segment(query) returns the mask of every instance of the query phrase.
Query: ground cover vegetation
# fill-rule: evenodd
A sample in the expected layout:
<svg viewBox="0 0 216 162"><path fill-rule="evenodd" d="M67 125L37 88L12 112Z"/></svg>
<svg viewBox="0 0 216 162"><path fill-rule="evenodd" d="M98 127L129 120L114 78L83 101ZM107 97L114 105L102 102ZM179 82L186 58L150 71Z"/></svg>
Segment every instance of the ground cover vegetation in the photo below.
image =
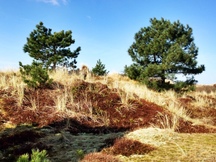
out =
<svg viewBox="0 0 216 162"><path fill-rule="evenodd" d="M80 160L87 161L103 160L112 161L129 161L174 160L189 161L195 159L198 161L214 161L216 151L214 142L216 137L216 111L215 107L216 103L216 91L206 92L203 88L197 87L196 91L179 94L173 91L165 91L160 93L150 90L146 86L119 74L98 77L98 76L87 77L85 81L82 76L77 74L68 74L68 72L62 70L58 70L49 74L53 81L51 88L43 88L33 89L28 87L23 81L19 72L2 72L0 78L0 106L0 127L1 131L0 136L0 159L4 161L15 161L21 155L28 153L29 157L32 153L32 149L47 150L47 158L51 161L76 161Z"/></svg>
<svg viewBox="0 0 216 162"><path fill-rule="evenodd" d="M75 59L78 55L72 55L69 48L63 49L72 43L71 32L63 32L51 34L51 29L47 29L41 22L30 35L24 48L34 59L32 65L23 65L20 62L20 71L5 71L0 73L0 160L5 162L10 161L30 161L39 160L60 162L61 161L87 161L153 161L215 161L216 121L216 96L215 86L196 86L196 91L184 92L178 93L172 89L160 92L150 89L138 79L132 79L128 76L117 74L108 75L104 64L99 60L96 65L94 74L85 66L85 71L75 69ZM197 71L198 74L204 70L204 66L196 67L195 57L187 58L193 62L192 72ZM57 67L68 67L68 58L73 58L70 66L71 72L66 69ZM163 83L167 72L159 73ZM194 44L189 42L187 51L191 50L190 44L195 49ZM151 22L160 23L160 21L152 18ZM170 22L162 19L161 22L166 24ZM188 56L183 51L180 56L184 55ZM186 29L176 22L176 25ZM80 48L78 47L75 53L79 52ZM36 52L41 53L36 58ZM185 68L190 68L178 63ZM60 53L54 53L58 49ZM126 67L126 71L131 68ZM188 26L189 34L191 31ZM59 47L55 48L56 45L60 45ZM100 75L102 71L104 75Z"/></svg>

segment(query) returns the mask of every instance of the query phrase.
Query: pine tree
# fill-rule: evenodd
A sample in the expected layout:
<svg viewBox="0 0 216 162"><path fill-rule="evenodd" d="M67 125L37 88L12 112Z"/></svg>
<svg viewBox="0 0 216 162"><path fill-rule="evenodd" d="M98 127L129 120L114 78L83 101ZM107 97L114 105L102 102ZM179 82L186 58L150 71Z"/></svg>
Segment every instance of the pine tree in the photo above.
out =
<svg viewBox="0 0 216 162"><path fill-rule="evenodd" d="M108 71L106 69L104 63L103 65L100 59L99 59L96 64L96 66L92 69L92 73L98 76L102 76L108 74Z"/></svg>
<svg viewBox="0 0 216 162"><path fill-rule="evenodd" d="M151 25L147 27L141 28L135 35L135 41L129 48L128 52L132 59L133 64L129 66L125 66L125 74L129 76L130 78L141 81L145 81L152 77L159 77L161 80L161 85L165 84L165 79L170 78L177 74L184 74L187 79L185 83L192 84L196 82L194 75L202 73L205 69L205 66L203 65L198 66L196 61L198 54L198 49L195 45L191 27L188 25L185 26L178 21L172 23L168 20L161 18L161 20L156 20L158 19L154 18L150 20Z"/></svg>
<svg viewBox="0 0 216 162"><path fill-rule="evenodd" d="M63 30L59 32L54 32L52 35L52 29L46 28L43 24L43 22L40 22L37 26L36 24L36 29L31 32L29 37L27 38L27 42L24 46L23 50L28 53L30 57L33 57L36 61L41 63L47 68L56 69L57 65L66 67L71 68L76 68L76 59L78 56L81 49L79 46L76 50L75 49L72 53L69 47L73 44L75 43L75 41L72 37L72 31L65 31Z"/></svg>

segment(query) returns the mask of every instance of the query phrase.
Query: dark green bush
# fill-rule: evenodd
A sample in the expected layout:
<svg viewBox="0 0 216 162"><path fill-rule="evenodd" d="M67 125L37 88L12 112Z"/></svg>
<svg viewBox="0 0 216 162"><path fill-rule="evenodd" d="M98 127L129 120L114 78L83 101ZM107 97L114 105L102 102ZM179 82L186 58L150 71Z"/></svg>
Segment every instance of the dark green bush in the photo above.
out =
<svg viewBox="0 0 216 162"><path fill-rule="evenodd" d="M96 64L96 66L92 69L92 73L98 76L102 76L108 74L108 71L106 69L104 63L103 65L100 59L99 59Z"/></svg>
<svg viewBox="0 0 216 162"><path fill-rule="evenodd" d="M173 86L173 89L177 92L181 92L194 91L195 89L195 85L193 84L191 84L187 82L181 81L176 82Z"/></svg>
<svg viewBox="0 0 216 162"><path fill-rule="evenodd" d="M190 91L194 91L195 89L195 85L192 83L190 83L186 81L178 81L173 84L168 83L166 82L164 83L159 80L153 80L145 79L141 82L144 83L149 89L153 89L152 90L160 92L166 90L173 90L178 93L186 92Z"/></svg>
<svg viewBox="0 0 216 162"><path fill-rule="evenodd" d="M23 81L30 87L33 88L45 88L50 86L53 80L49 78L48 71L46 68L44 68L42 64L35 61L33 61L32 65L24 65L20 62L19 61L20 68L20 72L22 76Z"/></svg>

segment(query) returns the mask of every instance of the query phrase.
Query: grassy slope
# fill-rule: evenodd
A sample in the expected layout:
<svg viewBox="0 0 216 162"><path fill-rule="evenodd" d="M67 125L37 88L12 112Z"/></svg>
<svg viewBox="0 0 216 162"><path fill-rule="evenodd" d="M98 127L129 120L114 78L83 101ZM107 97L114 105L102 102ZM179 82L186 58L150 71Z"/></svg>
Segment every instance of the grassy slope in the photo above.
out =
<svg viewBox="0 0 216 162"><path fill-rule="evenodd" d="M111 75L113 76L101 77L94 77L88 76L86 82L91 83L95 83L99 82L107 86L111 89L115 89L120 97L122 105L126 107L133 107L128 100L132 99L135 100L139 98L144 99L150 102L155 103L172 113L172 117L171 120L166 116L159 117L160 128L164 128L165 129L154 128L159 126L157 125L153 125L149 128L143 129L141 128L135 131L125 135L125 137L138 140L143 143L150 144L156 147L156 150L144 155L132 155L128 157L118 155L119 158L124 161L178 161L176 160L185 161L215 161L216 147L216 133L196 133L190 134L173 132L179 127L180 122L180 118L191 122L195 125L202 125L208 128L216 128L216 92L207 93L205 92L191 92L180 96L171 91L161 93L157 93L149 90L146 87L119 75ZM71 116L80 116L84 114L67 108L66 104L68 104L66 100L70 100L70 103L74 103L72 98L68 97L69 94L67 92L68 88L64 89L64 94L60 87L63 85L70 88L72 85L76 84L77 80L82 79L79 75L70 76L66 73L62 71L58 71L55 73L51 74L51 78L53 78L56 83L55 97L54 107L62 114L65 112ZM0 78L0 83L1 93L10 91L10 95L14 95L18 106L23 105L24 93L24 88L25 86L22 82L18 73L8 72L2 72ZM82 103L76 104L76 111L78 108L82 111L82 106L86 105L90 107L92 103L88 100L83 100ZM37 100L34 98L30 98L31 102L29 109L33 110L37 110ZM1 129L12 126L10 120L0 125ZM0 110L1 115L7 114L6 113L1 104ZM0 101L2 103L3 98L8 94L0 94Z"/></svg>

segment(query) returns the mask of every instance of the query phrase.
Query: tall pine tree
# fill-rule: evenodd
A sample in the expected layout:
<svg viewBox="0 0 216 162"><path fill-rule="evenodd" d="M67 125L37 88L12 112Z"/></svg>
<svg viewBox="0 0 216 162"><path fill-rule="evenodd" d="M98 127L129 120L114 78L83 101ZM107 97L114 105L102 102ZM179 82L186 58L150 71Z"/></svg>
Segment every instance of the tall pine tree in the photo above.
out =
<svg viewBox="0 0 216 162"><path fill-rule="evenodd" d="M41 63L47 68L56 69L57 65L62 66L69 68L76 68L76 59L78 56L81 49L80 47L76 48L73 52L71 51L70 46L75 43L75 41L72 37L72 31L68 30L68 31L61 30L63 31L52 33L52 29L46 28L43 24L43 22L40 22L37 26L36 24L36 29L31 32L29 37L27 38L27 42L24 46L23 50L27 53L36 60Z"/></svg>
<svg viewBox="0 0 216 162"><path fill-rule="evenodd" d="M184 74L187 78L186 83L191 84L195 83L194 75L202 73L205 69L204 65L197 66L198 49L195 44L192 31L192 28L187 25L185 26L178 21L172 23L168 20L163 19L159 20L155 18L149 20L151 25L147 27L141 28L135 35L135 41L129 48L128 52L132 59L134 63L129 66L125 66L125 74L131 78L140 81L147 80L151 77L160 77L163 85L166 78L177 78L172 76L178 74Z"/></svg>

